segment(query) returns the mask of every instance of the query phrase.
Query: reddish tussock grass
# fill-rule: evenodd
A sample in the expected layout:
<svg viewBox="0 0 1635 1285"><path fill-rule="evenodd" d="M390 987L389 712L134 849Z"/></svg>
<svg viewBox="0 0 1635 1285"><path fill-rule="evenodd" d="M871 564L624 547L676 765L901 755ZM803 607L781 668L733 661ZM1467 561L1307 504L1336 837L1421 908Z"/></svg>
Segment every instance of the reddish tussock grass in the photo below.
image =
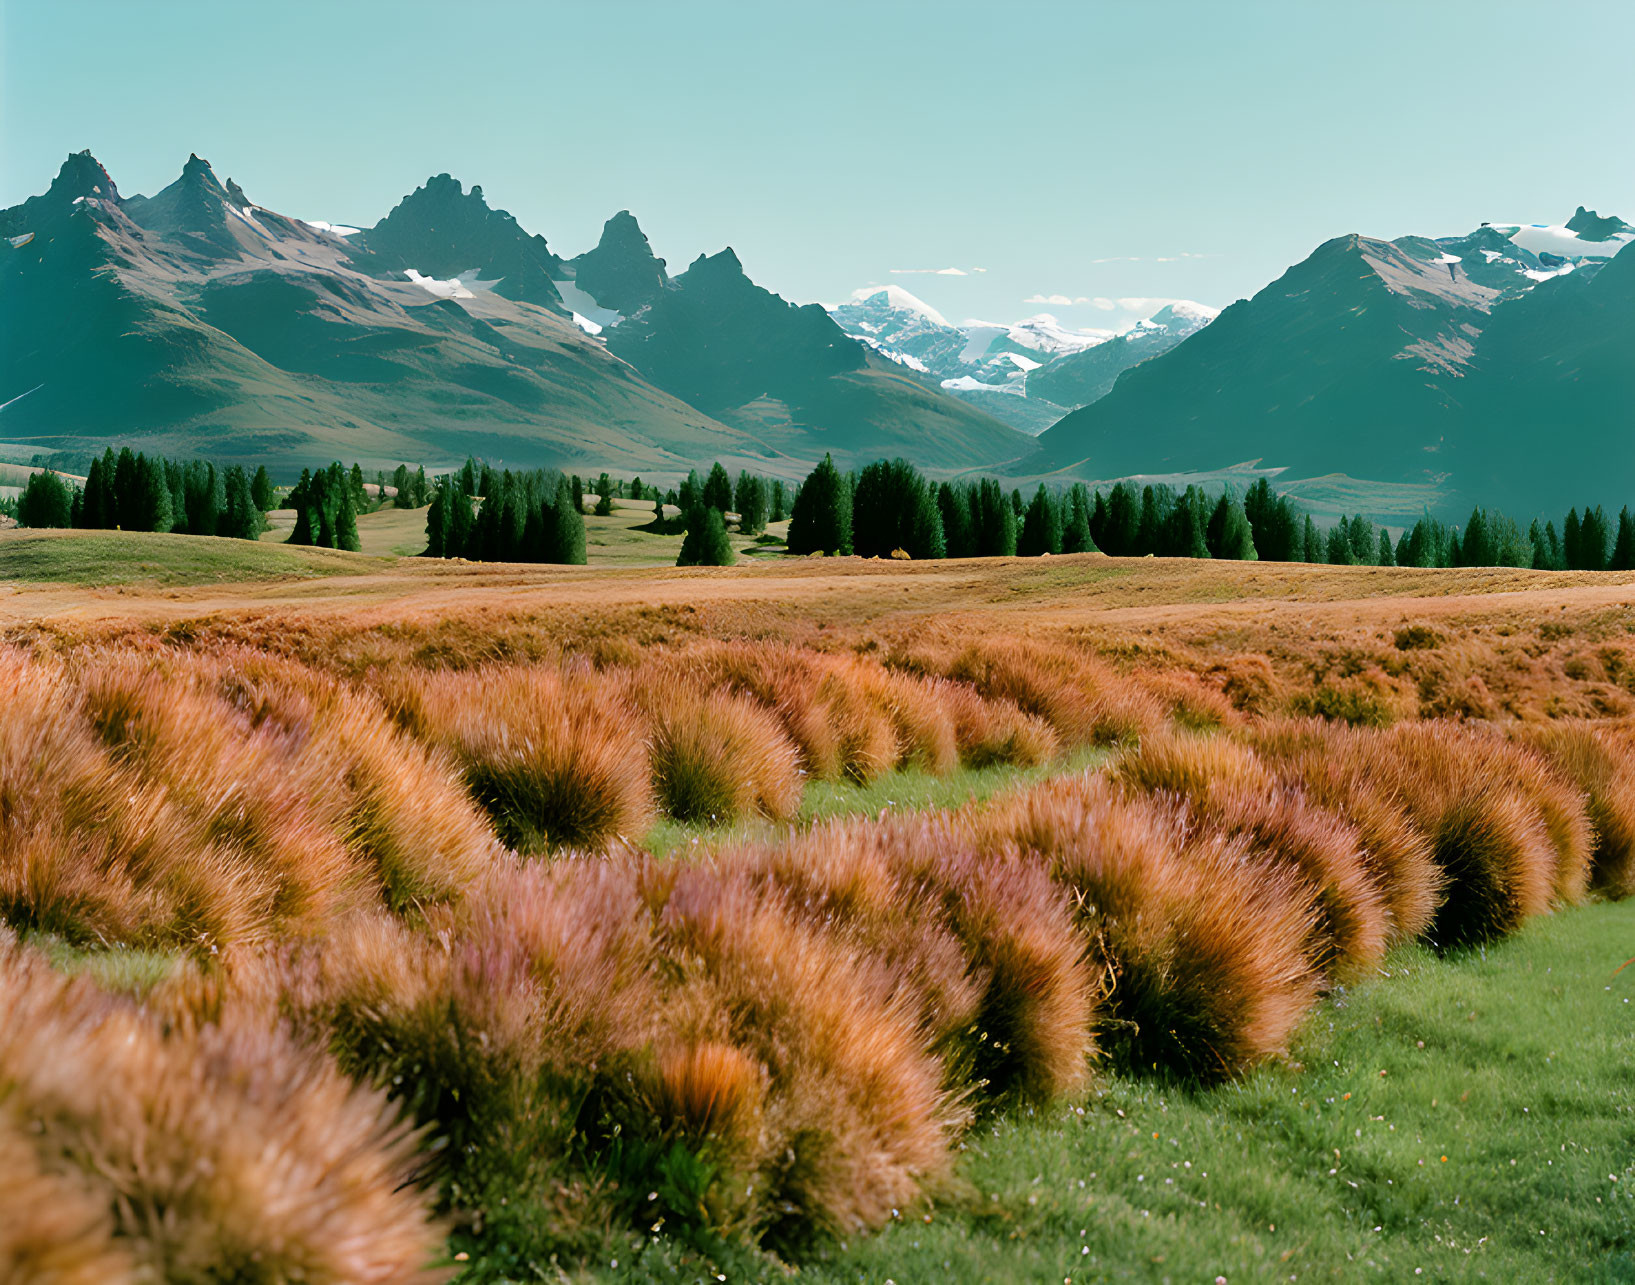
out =
<svg viewBox="0 0 1635 1285"><path fill-rule="evenodd" d="M846 951L835 938L801 922L775 891L739 874L702 864L682 872L675 880L659 917L666 948L684 968L672 1011L678 1037L685 1045L705 1041L739 1048L760 1062L767 1074L766 1140L755 1152L756 1198L764 1201L766 1234L774 1244L794 1244L814 1231L847 1234L878 1225L948 1169L950 1141L962 1115L944 1093L940 1068L910 1007L894 990L890 974L878 961Z"/></svg>
<svg viewBox="0 0 1635 1285"><path fill-rule="evenodd" d="M393 729L374 703L317 675L252 654L204 658L161 654L99 653L77 658L71 670L10 655L0 659L18 716L0 729L0 912L13 924L56 933L76 942L186 944L202 951L319 931L336 917L378 898L399 909L453 898L490 860L493 840L449 767Z"/></svg>
<svg viewBox="0 0 1635 1285"><path fill-rule="evenodd" d="M1363 857L1385 902L1391 942L1417 939L1429 929L1441 901L1445 877L1435 860L1429 835L1412 820L1390 778L1370 771L1369 756L1359 752L1356 741L1371 734L1321 720L1287 720L1256 726L1249 739L1264 762L1300 787L1311 801L1344 817L1356 831Z"/></svg>
<svg viewBox="0 0 1635 1285"><path fill-rule="evenodd" d="M1444 949L1476 943L1512 932L1530 917L1549 910L1559 859L1539 807L1521 788L1510 757L1497 751L1494 739L1466 733L1450 724L1403 724L1384 736L1360 739L1354 744L1370 761L1372 771L1393 781L1415 820L1431 839L1434 857L1445 876L1444 898L1427 936Z"/></svg>
<svg viewBox="0 0 1635 1285"><path fill-rule="evenodd" d="M654 791L665 813L682 820L724 823L757 814L779 822L791 820L799 809L802 791L798 752L770 711L745 696L726 690L709 692L673 675L636 675L626 686L630 701L646 719Z"/></svg>
<svg viewBox="0 0 1635 1285"><path fill-rule="evenodd" d="M1619 900L1635 892L1635 766L1628 757L1630 747L1596 726L1580 721L1541 725L1524 725L1512 730L1512 734L1541 755L1582 794L1592 834L1590 887L1604 895Z"/></svg>
<svg viewBox="0 0 1635 1285"><path fill-rule="evenodd" d="M474 797L489 814L502 840L519 851L536 852L558 847L598 850L622 837L637 838L652 815L650 772L639 715L620 699L615 688L587 674L536 666L386 675L379 683L388 708L410 733L447 751L462 771Z"/></svg>
<svg viewBox="0 0 1635 1285"><path fill-rule="evenodd" d="M443 1229L428 1217L427 1202L417 1189L414 1139L381 1094L352 1085L331 1063L291 1042L255 1011L234 1006L217 1022L163 1027L134 1005L53 973L42 960L16 948L0 948L0 1091L16 1151L19 1132L50 1198L68 1197L57 1213L78 1236L57 1249L80 1258L124 1259L135 1266L132 1279L201 1280L233 1277L253 1263L257 1278L322 1282L411 1282L443 1279L429 1264L441 1252ZM41 1195L25 1169L7 1177ZM105 1217L91 1220L86 1192L102 1207Z"/></svg>
<svg viewBox="0 0 1635 1285"><path fill-rule="evenodd" d="M1309 947L1315 965L1338 978L1352 977L1376 965L1384 956L1390 925L1386 899L1361 850L1358 835L1342 816L1313 804L1299 789L1279 781L1248 746L1224 738L1158 733L1119 757L1112 772L1129 790L1172 795L1184 800L1200 825L1229 837L1242 837L1256 857L1292 869L1309 888L1318 912Z"/></svg>
<svg viewBox="0 0 1635 1285"><path fill-rule="evenodd" d="M1117 1064L1139 1073L1156 1068L1187 1077L1216 1080L1285 1052L1294 1029L1315 998L1318 980L1302 947L1316 919L1309 892L1293 876L1249 859L1242 842L1192 833L1180 808L1126 795L1101 777L1085 775L1022 791L973 819L990 838L1012 841L1041 858L1069 896L1103 982L1101 1044Z"/></svg>

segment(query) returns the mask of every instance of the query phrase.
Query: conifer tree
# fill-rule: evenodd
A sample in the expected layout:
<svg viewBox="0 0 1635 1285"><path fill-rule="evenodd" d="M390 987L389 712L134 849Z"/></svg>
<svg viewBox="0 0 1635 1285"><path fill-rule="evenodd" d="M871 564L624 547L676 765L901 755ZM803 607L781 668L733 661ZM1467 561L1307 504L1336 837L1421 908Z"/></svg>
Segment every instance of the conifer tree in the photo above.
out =
<svg viewBox="0 0 1635 1285"><path fill-rule="evenodd" d="M310 499L313 487L313 478L310 470L304 469L296 487L290 492L289 501L296 512L296 522L288 542L295 545L310 546L314 544L316 534L312 521L313 511ZM189 509L190 528L193 518L193 506L190 498Z"/></svg>
<svg viewBox="0 0 1635 1285"><path fill-rule="evenodd" d="M783 521L788 515L785 485L781 479L775 479L771 487L770 510L770 522L776 522Z"/></svg>
<svg viewBox="0 0 1635 1285"><path fill-rule="evenodd" d="M1606 569L1608 545L1612 533L1604 511L1599 505L1593 511L1587 507L1581 518L1579 536L1580 569L1597 571Z"/></svg>
<svg viewBox="0 0 1635 1285"><path fill-rule="evenodd" d="M722 511L711 505L700 505L689 514L687 532L677 559L676 566L730 566L735 564L736 557L726 530Z"/></svg>
<svg viewBox="0 0 1635 1285"><path fill-rule="evenodd" d="M802 485L792 513L788 544L791 553L806 554L820 551L828 555L849 554L852 550L852 499L846 479L842 476L827 453Z"/></svg>
<svg viewBox="0 0 1635 1285"><path fill-rule="evenodd" d="M1081 553L1095 551L1095 545L1090 526L1091 509L1086 487L1081 483L1073 486L1069 492L1062 538L1062 552L1067 553Z"/></svg>
<svg viewBox="0 0 1635 1285"><path fill-rule="evenodd" d="M739 517L739 529L741 534L754 535L764 530L767 522L766 489L761 479L747 471L741 471L734 490L733 506Z"/></svg>
<svg viewBox="0 0 1635 1285"><path fill-rule="evenodd" d="M252 484L242 467L234 464L226 470L224 476L224 506L219 529L221 536L255 541L266 527L262 511L255 502Z"/></svg>
<svg viewBox="0 0 1635 1285"><path fill-rule="evenodd" d="M1383 567L1389 567L1394 565L1395 561L1394 554L1388 533L1382 526L1378 534L1378 544L1376 558L1377 564Z"/></svg>
<svg viewBox="0 0 1635 1285"><path fill-rule="evenodd" d="M961 488L952 483L943 483L937 489L937 503L944 539L945 557L962 558L976 556L977 544L971 517L971 503Z"/></svg>
<svg viewBox="0 0 1635 1285"><path fill-rule="evenodd" d="M1581 525L1576 509L1570 509L1564 523L1563 540L1564 561L1567 569L1583 569L1581 546Z"/></svg>
<svg viewBox="0 0 1635 1285"><path fill-rule="evenodd" d="M68 528L72 523L73 492L57 473L43 469L29 476L17 500L17 519L20 526L32 528Z"/></svg>
<svg viewBox="0 0 1635 1285"><path fill-rule="evenodd" d="M127 530L136 529L139 508L137 468L135 457L128 447L121 449L116 463L112 488L113 492L115 526Z"/></svg>
<svg viewBox="0 0 1635 1285"><path fill-rule="evenodd" d="M551 520L547 534L547 562L569 565L584 565L586 561L586 541L582 507L574 501L572 484L568 479L559 478L554 502L551 507Z"/></svg>
<svg viewBox="0 0 1635 1285"><path fill-rule="evenodd" d="M1108 503L1105 536L1092 530L1098 544L1110 555L1124 557L1137 555L1141 523L1142 497L1132 483L1121 482L1113 487Z"/></svg>
<svg viewBox="0 0 1635 1285"><path fill-rule="evenodd" d="M354 488L349 478L349 484L342 488L336 508L333 536L335 548L358 553L361 548L356 521L356 510L354 504ZM361 490L362 482L360 472L356 478L356 487Z"/></svg>
<svg viewBox="0 0 1635 1285"><path fill-rule="evenodd" d="M1229 493L1225 497L1228 502L1224 513L1217 557L1223 559L1248 561L1257 559L1252 530L1242 504Z"/></svg>
<svg viewBox="0 0 1635 1285"><path fill-rule="evenodd" d="M1059 554L1062 550L1063 536L1061 512L1055 499L1041 482L1025 512L1017 544L1017 555L1035 557L1045 554Z"/></svg>
<svg viewBox="0 0 1635 1285"><path fill-rule="evenodd" d="M271 511L275 504L275 491L265 466L258 466L251 483L251 491L253 503L259 512L264 513Z"/></svg>
<svg viewBox="0 0 1635 1285"><path fill-rule="evenodd" d="M733 508L733 490L731 480L723 466L717 461L713 465L703 485L702 502L724 514Z"/></svg>
<svg viewBox="0 0 1635 1285"><path fill-rule="evenodd" d="M1608 565L1610 570L1635 570L1635 519L1631 515L1628 507L1624 506L1620 511L1612 555Z"/></svg>

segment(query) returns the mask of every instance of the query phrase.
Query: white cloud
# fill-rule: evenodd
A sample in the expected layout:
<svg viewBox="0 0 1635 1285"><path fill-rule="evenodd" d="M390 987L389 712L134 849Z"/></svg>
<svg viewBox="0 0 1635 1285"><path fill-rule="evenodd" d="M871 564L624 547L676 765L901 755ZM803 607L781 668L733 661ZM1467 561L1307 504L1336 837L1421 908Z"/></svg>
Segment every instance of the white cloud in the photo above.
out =
<svg viewBox="0 0 1635 1285"><path fill-rule="evenodd" d="M1093 297L1088 302L1093 306L1100 310L1107 311L1114 311L1118 306L1117 302L1111 298L1103 297Z"/></svg>
<svg viewBox="0 0 1635 1285"><path fill-rule="evenodd" d="M1175 298L1153 297L1121 297L1115 301L1119 309L1144 317L1148 317L1165 307L1183 301Z"/></svg>
<svg viewBox="0 0 1635 1285"><path fill-rule="evenodd" d="M1154 257L1142 256L1119 256L1100 258L1092 260L1092 264L1100 264L1130 262L1173 262L1183 259L1200 259L1213 257L1207 254L1191 252L1181 252L1175 255Z"/></svg>
<svg viewBox="0 0 1635 1285"><path fill-rule="evenodd" d="M1059 306L1070 306L1076 301L1069 296L1058 294L1048 295L1037 294L1025 298L1022 302L1029 304L1047 304Z"/></svg>
<svg viewBox="0 0 1635 1285"><path fill-rule="evenodd" d="M889 270L892 275L926 275L965 276L969 274L964 270L956 267L948 267L941 269L908 269L894 268ZM985 269L976 269L976 271L985 271Z"/></svg>

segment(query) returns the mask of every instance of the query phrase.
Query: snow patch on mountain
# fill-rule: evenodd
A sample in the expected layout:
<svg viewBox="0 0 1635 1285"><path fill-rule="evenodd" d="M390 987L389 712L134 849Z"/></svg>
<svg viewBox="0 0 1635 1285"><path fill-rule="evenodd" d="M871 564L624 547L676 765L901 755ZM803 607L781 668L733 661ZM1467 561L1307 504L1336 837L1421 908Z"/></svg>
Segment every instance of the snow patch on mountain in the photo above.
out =
<svg viewBox="0 0 1635 1285"><path fill-rule="evenodd" d="M307 227L342 238L359 234L360 229L346 225L334 224L323 221L301 220Z"/></svg>
<svg viewBox="0 0 1635 1285"><path fill-rule="evenodd" d="M453 278L442 280L426 275L414 269L406 269L405 276L412 282L436 297L459 299L474 298L476 293L491 291L503 278L496 278L489 280L481 279L479 269L470 269Z"/></svg>
<svg viewBox="0 0 1635 1285"><path fill-rule="evenodd" d="M575 321L585 328L587 322L595 326L595 330L587 330L588 333L599 334L603 329L617 325L625 319L624 315L612 309L600 307L597 300L570 280L553 281L566 306L573 312Z"/></svg>
<svg viewBox="0 0 1635 1285"><path fill-rule="evenodd" d="M940 381L942 388L952 391L994 393L1021 396L1025 396L1025 387L1020 381L1012 383L998 384L988 384L969 376L962 376Z"/></svg>
<svg viewBox="0 0 1635 1285"><path fill-rule="evenodd" d="M950 327L949 323L943 315L931 306L908 291L896 285L889 285L882 287L864 287L853 291L851 297L854 302L872 301L879 305L882 297L884 306L893 310L914 314L939 327Z"/></svg>
<svg viewBox="0 0 1635 1285"><path fill-rule="evenodd" d="M1635 239L1635 234L1629 233L1616 234L1600 241L1587 240L1563 225L1522 224L1493 225L1514 244L1534 254L1552 254L1566 259L1587 258L1610 258Z"/></svg>

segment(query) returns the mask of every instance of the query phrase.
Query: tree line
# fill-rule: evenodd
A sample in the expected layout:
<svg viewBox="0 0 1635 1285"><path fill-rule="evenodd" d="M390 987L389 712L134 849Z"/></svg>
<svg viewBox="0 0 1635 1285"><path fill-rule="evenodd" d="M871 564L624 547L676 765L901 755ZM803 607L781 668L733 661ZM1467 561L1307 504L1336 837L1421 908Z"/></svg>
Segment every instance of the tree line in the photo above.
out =
<svg viewBox="0 0 1635 1285"><path fill-rule="evenodd" d="M462 469L438 478L432 490L426 528L428 545L425 556L491 561L585 564L586 556L582 483L553 470L499 471L468 458Z"/></svg>
<svg viewBox="0 0 1635 1285"><path fill-rule="evenodd" d="M56 472L44 470L31 474L17 501L17 519L22 526L167 532L256 540L266 528L265 514L275 503L275 490L263 466L251 475L239 464L220 469L205 460L180 461L110 448L92 459L83 485L76 485Z"/></svg>
<svg viewBox="0 0 1635 1285"><path fill-rule="evenodd" d="M1119 482L1105 492L1078 484L1054 490L1040 483L1029 499L992 478L935 483L903 460L877 461L854 473L842 473L827 455L794 492L787 547L791 553L888 557L900 551L915 559L1053 554L1098 551L1121 557L1151 556L1419 567L1500 566L1582 570L1635 570L1635 518L1626 505L1614 520L1599 506L1569 510L1559 532L1553 520L1533 521L1526 530L1500 511L1476 506L1462 528L1425 514L1395 540L1363 515L1345 516L1326 529L1262 477L1241 493L1229 486L1212 496L1201 488Z"/></svg>

